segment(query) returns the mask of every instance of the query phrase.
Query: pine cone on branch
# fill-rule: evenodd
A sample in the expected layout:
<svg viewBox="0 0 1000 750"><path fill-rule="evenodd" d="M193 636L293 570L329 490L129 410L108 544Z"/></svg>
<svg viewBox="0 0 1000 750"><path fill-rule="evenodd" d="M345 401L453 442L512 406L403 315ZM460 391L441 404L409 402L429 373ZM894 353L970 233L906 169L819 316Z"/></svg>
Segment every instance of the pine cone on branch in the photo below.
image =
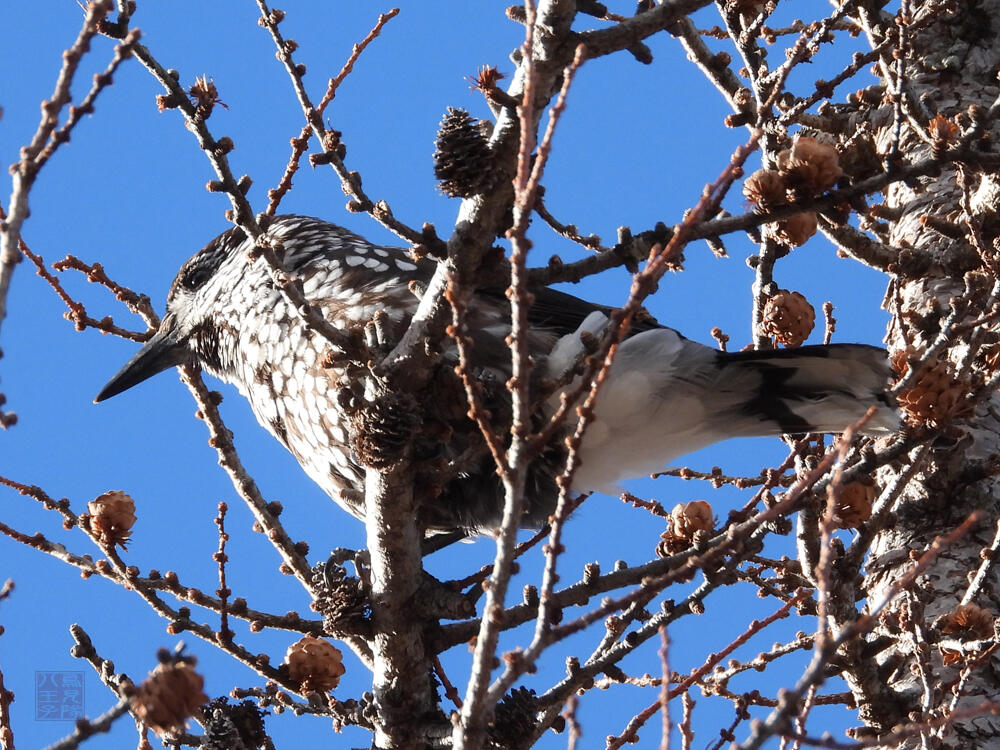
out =
<svg viewBox="0 0 1000 750"><path fill-rule="evenodd" d="M133 703L133 709L138 717L148 726L160 734L179 731L186 727L187 719L195 714L209 699L203 692L204 678L194 671L195 660L190 657L162 661L139 687Z"/></svg>
<svg viewBox="0 0 1000 750"><path fill-rule="evenodd" d="M136 520L134 500L122 490L113 490L104 493L88 503L89 514L84 522L102 543L110 547L120 546L125 550L131 535L131 529Z"/></svg>
<svg viewBox="0 0 1000 750"><path fill-rule="evenodd" d="M342 653L327 641L307 634L288 648L285 661L289 677L300 685L300 689L302 693L314 692L325 693L333 689L339 684L340 678L346 671L342 663Z"/></svg>
<svg viewBox="0 0 1000 750"><path fill-rule="evenodd" d="M872 509L876 494L874 486L865 482L858 481L845 484L840 487L837 494L837 501L834 510L833 519L835 527L841 529L857 529L871 517Z"/></svg>
<svg viewBox="0 0 1000 750"><path fill-rule="evenodd" d="M800 199L818 196L833 187L844 174L839 162L839 155L835 147L808 136L800 136L795 140L791 149L785 149L779 153L776 162L777 170L784 176L786 184L793 198Z"/></svg>
<svg viewBox="0 0 1000 750"><path fill-rule="evenodd" d="M489 144L475 120L465 110L449 107L438 130L434 155L435 175L440 182L439 188L447 195L464 198L489 191L495 183L495 176L492 155Z"/></svg>
<svg viewBox="0 0 1000 750"><path fill-rule="evenodd" d="M667 520L667 528L661 536L661 540L657 547L657 555L661 557L668 557L690 547L699 532L710 532L714 527L714 517L711 505L707 502L702 500L696 500L686 503L679 503L674 506Z"/></svg>
<svg viewBox="0 0 1000 750"><path fill-rule="evenodd" d="M818 221L815 213L808 211L794 214L788 218L765 226L765 232L767 236L782 245L789 248L803 245L815 234L818 228Z"/></svg>
<svg viewBox="0 0 1000 750"><path fill-rule="evenodd" d="M815 322L815 311L803 295L797 292L781 289L769 298L762 311L761 328L762 332L789 348L800 347L811 333Z"/></svg>

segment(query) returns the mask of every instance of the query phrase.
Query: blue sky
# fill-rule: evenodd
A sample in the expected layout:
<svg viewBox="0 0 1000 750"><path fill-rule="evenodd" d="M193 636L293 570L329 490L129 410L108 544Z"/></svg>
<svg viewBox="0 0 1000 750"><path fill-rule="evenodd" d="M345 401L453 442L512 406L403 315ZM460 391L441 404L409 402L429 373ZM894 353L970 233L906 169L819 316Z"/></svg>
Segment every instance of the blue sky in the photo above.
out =
<svg viewBox="0 0 1000 750"><path fill-rule="evenodd" d="M257 608L308 613L306 597L293 580L277 575L278 558L263 538L250 532L251 519L220 469L189 394L170 371L98 407L91 400L137 345L90 331L78 334L62 316L63 305L26 262L16 272L0 337L0 388L21 422L0 435L0 473L70 500L76 512L107 489L125 489L136 499L139 519L126 560L142 569L176 570L186 584L215 589L216 502L230 502L230 586ZM23 238L50 263L69 253L103 264L112 278L150 296L158 310L179 264L225 228L226 198L204 191L212 170L175 111L157 112L158 85L136 61L128 61L69 142L45 167L33 192ZM723 127L726 106L671 37L661 34L649 42L656 62L644 67L627 55L588 62L577 76L545 179L547 206L558 217L612 244L619 225L642 231L661 221L673 225L721 170L747 133ZM503 17L503 3L406 2L342 87L326 116L347 143L347 164L362 173L366 190L413 227L430 220L446 235L459 205L435 188L431 156L435 130L447 106L464 107L480 118L489 111L465 79L484 64L512 73L508 54L522 41L523 28ZM114 702L87 666L69 656L68 625L78 621L91 635L99 652L138 682L155 663L155 648L178 642L136 595L100 580L82 581L73 568L5 539L0 539L0 579L14 578L18 589L0 608L0 669L17 698L13 706L15 739L21 747L44 746L72 729L69 723L34 720L33 674L40 670L84 670L87 712L94 717ZM179 70L185 86L204 73L213 78L228 109L217 108L209 123L214 134L234 139L233 171L253 177L250 201L260 211L289 158L288 139L300 130L303 118L252 1L219 0L193 4L141 2L133 21L162 65ZM72 0L48 0L41 20L37 3L8 4L0 63L6 85L0 91L0 158L10 164L37 126L40 99L50 95L63 50L76 36L82 13ZM241 456L268 499L281 499L292 538L309 540L316 561L330 548L363 545L363 527L332 504L275 441L260 428L235 390L224 386L223 416L234 431ZM703 242L688 247L686 271L665 278L647 305L660 320L707 344L714 325L724 329L736 349L749 341L752 273L743 261L754 250L744 237L732 237L727 260L715 259ZM822 239L815 239L780 262L775 276L781 285L805 293L815 307L834 301L838 341L881 342L886 317L879 307L885 279L838 257ZM301 45L295 57L308 66L307 83L316 98L386 5L288 0L282 31ZM611 498L590 499L571 524L563 566L568 578L593 559L609 570L618 558L634 564L648 559L663 526ZM686 617L671 631L673 668L687 670L742 630L748 620L778 608L745 589L716 593L702 618ZM322 217L385 244L399 241L369 217L344 211L345 198L332 171L303 166L282 209ZM656 699L651 689L618 687L584 698L580 710L587 748L622 730L632 712ZM785 450L778 440L737 441L707 449L684 462L695 468L752 474L781 460ZM98 554L80 533L62 531L57 517L11 491L1 490L2 519L25 533L40 531L76 552ZM663 479L630 484L632 491L665 504L708 498L720 516L743 500L741 493ZM214 695L260 682L256 676L192 636L184 636ZM119 325L142 328L108 293L77 275L63 274L63 282L95 318L112 313ZM484 540L432 558L428 567L440 577L462 576L492 558L492 544ZM625 301L629 279L618 270L568 290L607 305ZM328 736L327 720L272 718L269 725L279 745ZM566 653L589 653L600 633L569 641L526 685L539 688L558 679ZM554 252L569 261L582 253L535 221L533 265L543 265ZM791 77L792 90L802 91L852 52L851 41ZM731 708L697 697L698 746L712 739L711 727L731 720ZM98 38L73 91L78 99L111 55L111 42ZM277 662L293 638L283 633L247 634L238 634L252 650L269 652ZM741 653L749 656L809 625L804 620L764 634ZM358 696L368 675L348 654L348 673L338 696ZM112 734L89 741L94 749L134 742L130 723L121 721ZM445 661L450 677L462 690L468 654L460 648ZM815 730L853 725L849 712L834 708L818 718ZM653 649L624 663L631 674L659 669ZM802 0L794 5L807 19L828 11L829 3ZM343 746L367 745L365 733L347 729ZM725 203L733 214L747 209L736 191ZM646 728L642 747L658 743L658 725ZM696 16L701 27L717 23L713 11ZM548 736L541 747L563 747L565 737ZM520 584L530 581L535 564L527 562Z"/></svg>

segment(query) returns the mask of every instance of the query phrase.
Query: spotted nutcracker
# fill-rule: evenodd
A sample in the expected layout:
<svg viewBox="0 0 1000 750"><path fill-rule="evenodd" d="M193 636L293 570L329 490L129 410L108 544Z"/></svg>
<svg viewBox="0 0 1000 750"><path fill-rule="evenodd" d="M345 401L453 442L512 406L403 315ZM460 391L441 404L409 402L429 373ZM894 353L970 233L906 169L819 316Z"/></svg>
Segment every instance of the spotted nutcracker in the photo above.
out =
<svg viewBox="0 0 1000 750"><path fill-rule="evenodd" d="M867 432L886 432L896 428L899 418L885 390L890 372L884 350L864 345L840 344L781 350L726 353L688 340L675 331L647 320L636 327L620 348L579 451L573 491L613 491L619 481L658 471L676 457L730 437L841 431L875 407ZM189 362L236 386L247 399L258 421L292 452L309 476L351 514L364 517L364 469L357 455L353 417L365 403L360 384L366 363L359 358L331 357L329 344L296 312L275 285L263 262L247 261L255 243L235 227L217 237L182 266L168 293L166 313L156 333L99 393L95 401L105 400L172 366ZM347 230L315 218L289 215L272 218L265 232L283 247L283 267L301 282L305 297L337 328L357 331L381 311L394 336L403 332L419 303L410 283L427 284L436 266L433 260L414 261L404 249L374 245ZM420 398L411 399L400 417L417 424L411 452L423 497L422 522L428 530L488 531L500 523L504 495L492 459L468 413L466 396L455 369L456 351L448 347ZM541 425L558 403L559 393L544 392L547 384L571 381L588 339L600 336L608 325L607 309L550 288L534 289L528 343L534 361L535 426ZM509 428L510 309L502 290L482 289L475 294L467 308L474 374L498 431ZM557 434L529 470L523 526L541 526L553 510L565 455L563 434Z"/></svg>

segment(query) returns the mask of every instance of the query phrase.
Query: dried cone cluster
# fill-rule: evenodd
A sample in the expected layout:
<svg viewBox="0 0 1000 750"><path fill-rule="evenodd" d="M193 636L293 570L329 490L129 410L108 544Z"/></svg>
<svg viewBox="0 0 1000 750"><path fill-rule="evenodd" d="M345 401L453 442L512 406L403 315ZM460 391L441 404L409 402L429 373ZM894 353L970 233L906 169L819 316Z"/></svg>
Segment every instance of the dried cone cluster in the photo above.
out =
<svg viewBox="0 0 1000 750"><path fill-rule="evenodd" d="M744 182L743 191L744 196L759 209L763 211L768 211L787 204L788 200L787 190L784 177L775 170L765 169L759 169L750 175Z"/></svg>
<svg viewBox="0 0 1000 750"><path fill-rule="evenodd" d="M928 124L927 129L932 141L932 147L936 154L940 154L946 150L957 141L960 130L957 124L953 121L941 114L937 114Z"/></svg>
<svg viewBox="0 0 1000 750"><path fill-rule="evenodd" d="M473 88L478 90L489 98L493 98L496 94L498 82L506 77L494 66L483 65L479 68L477 75L469 78Z"/></svg>
<svg viewBox="0 0 1000 750"><path fill-rule="evenodd" d="M714 518L711 505L707 501L697 500L686 503L678 503L672 510L667 520L667 529L661 536L661 540L657 547L657 554L661 557L667 557L690 547L697 533L702 532L710 532L714 527Z"/></svg>
<svg viewBox="0 0 1000 750"><path fill-rule="evenodd" d="M972 408L964 400L966 389L963 383L955 378L947 361L940 361L922 373L912 387L898 394L897 401L909 422L914 425L925 424L933 428L939 428L953 418L967 415ZM898 352L892 357L894 368L902 377L908 368L905 352Z"/></svg>
<svg viewBox="0 0 1000 750"><path fill-rule="evenodd" d="M113 490L104 493L88 503L90 529L97 535L101 542L110 547L117 546L126 547L131 535L131 529L136 520L134 501L128 494L120 490Z"/></svg>
<svg viewBox="0 0 1000 750"><path fill-rule="evenodd" d="M776 223L767 225L766 230L768 235L780 244L789 247L801 246L816 233L818 226L817 215L813 212L801 212Z"/></svg>
<svg viewBox="0 0 1000 750"><path fill-rule="evenodd" d="M810 137L800 137L795 140L791 149L785 149L778 154L776 161L777 172L782 175L792 200L802 199L817 196L831 189L844 174L839 162L839 155L835 147Z"/></svg>
<svg viewBox="0 0 1000 750"><path fill-rule="evenodd" d="M313 692L325 693L335 688L345 671L342 661L342 653L327 641L307 634L288 648L285 660L289 677L300 685L301 693Z"/></svg>
<svg viewBox="0 0 1000 750"><path fill-rule="evenodd" d="M956 635L971 640L981 640L993 637L994 631L994 616L990 611L974 603L959 605L953 610L940 618L936 624L937 629L945 635Z"/></svg>
<svg viewBox="0 0 1000 750"><path fill-rule="evenodd" d="M434 155L435 175L440 182L439 188L448 195L463 198L489 191L495 182L491 149L476 121L464 110L449 107L438 130Z"/></svg>
<svg viewBox="0 0 1000 750"><path fill-rule="evenodd" d="M219 98L218 91L213 79L203 75L197 78L194 85L190 88L188 92L196 106L196 113L199 118L206 119L210 116L216 104L227 107Z"/></svg>
<svg viewBox="0 0 1000 750"><path fill-rule="evenodd" d="M811 333L815 322L815 310L801 293L787 290L779 290L768 299L762 311L761 332L787 347L792 348L801 346Z"/></svg>
<svg viewBox="0 0 1000 750"><path fill-rule="evenodd" d="M159 733L184 730L187 721L208 699L203 690L204 678L194 671L194 659L160 663L145 681L139 686L133 705L135 713L145 724Z"/></svg>
<svg viewBox="0 0 1000 750"><path fill-rule="evenodd" d="M964 641L980 641L994 638L996 630L994 616L990 611L973 603L958 605L955 609L939 618L934 625L944 635L953 636ZM942 657L944 665L950 665L970 657L974 658L980 654L975 651L965 653L942 647Z"/></svg>
<svg viewBox="0 0 1000 750"><path fill-rule="evenodd" d="M744 183L743 192L746 198L760 210L767 211L805 199L817 196L832 188L843 175L839 155L835 147L807 136L800 136L794 141L793 146L780 152L777 157L774 169L760 169L750 175ZM767 225L766 232L774 240L788 247L801 246L817 231L817 220L814 212L801 212L779 222Z"/></svg>
<svg viewBox="0 0 1000 750"><path fill-rule="evenodd" d="M841 485L836 492L836 500L833 519L835 527L841 529L858 528L871 517L872 509L876 494L874 486L860 481L856 481ZM830 491L834 491L831 486Z"/></svg>
<svg viewBox="0 0 1000 750"><path fill-rule="evenodd" d="M982 362L985 369L991 373L996 373L1000 368L1000 344L993 344L981 349L979 357Z"/></svg>

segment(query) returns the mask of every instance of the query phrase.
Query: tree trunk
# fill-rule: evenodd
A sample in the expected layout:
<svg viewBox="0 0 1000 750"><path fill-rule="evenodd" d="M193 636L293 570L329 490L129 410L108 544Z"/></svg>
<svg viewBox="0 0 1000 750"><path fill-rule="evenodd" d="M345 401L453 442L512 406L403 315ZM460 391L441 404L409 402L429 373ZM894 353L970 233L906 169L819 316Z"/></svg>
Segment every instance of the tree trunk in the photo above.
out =
<svg viewBox="0 0 1000 750"><path fill-rule="evenodd" d="M960 328L988 312L996 300L997 202L993 180L950 165L935 177L893 184L886 194L886 215L892 218L887 241L900 251L885 303L893 315L887 342L898 369L910 371L910 388L903 387L900 399L914 423L951 423L926 451L915 449L903 460L880 470L881 488L889 488L923 452L922 464L895 501L892 521L874 538L863 584L869 608L876 606L913 560L978 509L984 516L971 532L947 547L909 592L895 598L881 614L868 645L876 652L880 641L889 645L851 671L849 682L860 706L861 718L877 736L907 721L925 721L1000 696L1000 671L995 658L944 665L939 640L949 632L938 619L960 605L995 533L1000 485L994 466L1000 445L996 395L985 389L973 404L948 406L948 390L965 395L993 374L976 351L996 337L982 325ZM955 4L951 14L938 2L911 2L909 25L898 27L877 9L860 16L873 47L887 33L901 39L902 59L884 58L880 71L887 90L875 129L879 153L911 163L933 156L934 130L918 132L916 123L942 115L959 127L943 137L953 141L976 119L983 121L983 136L997 129L984 115L998 97L997 72L1000 61L1000 1L976 0ZM1000 717L988 714L957 723L943 739L943 747L1000 748ZM998 577L994 568L970 600L995 614L1000 608ZM935 344L946 341L939 355L918 366ZM957 683L963 683L963 697L954 703ZM986 141L976 137L969 144L974 148Z"/></svg>

